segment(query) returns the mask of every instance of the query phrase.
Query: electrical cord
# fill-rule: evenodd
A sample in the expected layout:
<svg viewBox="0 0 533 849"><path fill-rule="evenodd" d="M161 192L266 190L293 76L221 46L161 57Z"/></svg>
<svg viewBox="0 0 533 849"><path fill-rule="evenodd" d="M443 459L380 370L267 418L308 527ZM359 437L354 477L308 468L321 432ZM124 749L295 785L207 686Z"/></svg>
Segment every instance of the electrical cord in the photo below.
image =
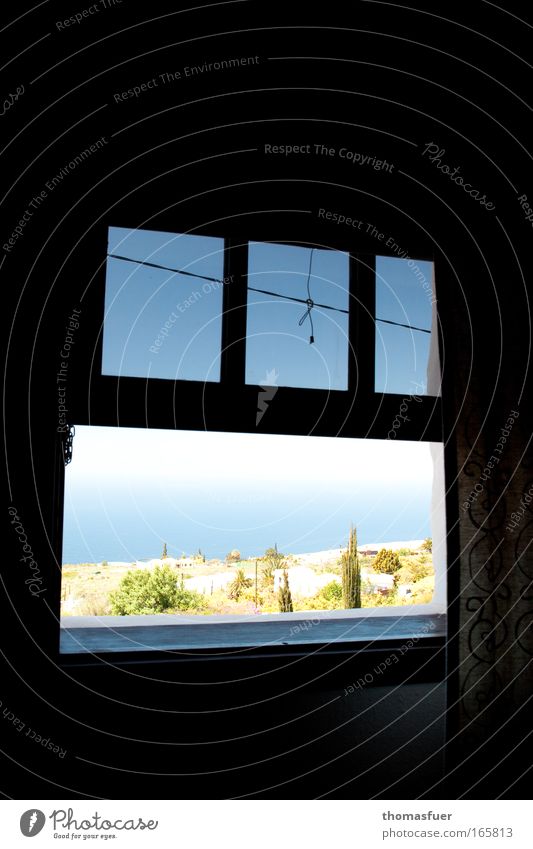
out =
<svg viewBox="0 0 533 849"><path fill-rule="evenodd" d="M259 293L307 305L307 309L298 322L300 327L309 316L311 327L310 345L314 343L314 330L311 310L315 307L339 312L345 314L349 314L349 310L314 302L310 293L310 283L312 263L312 254L315 249L311 249L309 267L306 286L308 295L307 300L249 286L249 290ZM223 280L186 271L172 268L154 263L134 259L109 253L108 257L137 264L168 271L186 276L222 284ZM430 334L431 330L377 317L376 321L416 331Z"/></svg>

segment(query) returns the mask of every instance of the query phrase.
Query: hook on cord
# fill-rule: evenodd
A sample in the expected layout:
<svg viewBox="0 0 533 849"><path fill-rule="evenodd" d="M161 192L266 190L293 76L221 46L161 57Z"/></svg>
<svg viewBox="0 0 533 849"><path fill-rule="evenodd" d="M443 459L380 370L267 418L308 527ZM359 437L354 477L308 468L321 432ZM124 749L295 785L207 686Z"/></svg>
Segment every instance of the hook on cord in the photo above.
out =
<svg viewBox="0 0 533 849"><path fill-rule="evenodd" d="M311 327L310 344L314 344L314 332L313 321L311 312L314 307L314 302L311 297L307 297L306 304L307 308L298 323L301 327L308 317L310 322Z"/></svg>
<svg viewBox="0 0 533 849"><path fill-rule="evenodd" d="M306 302L307 309L300 319L299 322L299 326L302 326L306 319L309 318L311 333L309 341L312 345L314 342L314 330L312 314L312 310L314 307L314 302L311 297L310 288L310 282L314 249L313 247L310 252L308 274L306 283L308 296Z"/></svg>

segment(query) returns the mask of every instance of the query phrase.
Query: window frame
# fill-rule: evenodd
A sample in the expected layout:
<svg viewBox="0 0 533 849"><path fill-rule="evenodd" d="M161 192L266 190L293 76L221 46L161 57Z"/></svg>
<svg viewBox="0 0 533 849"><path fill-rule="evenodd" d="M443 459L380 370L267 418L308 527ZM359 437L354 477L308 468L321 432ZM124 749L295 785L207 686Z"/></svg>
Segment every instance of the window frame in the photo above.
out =
<svg viewBox="0 0 533 849"><path fill-rule="evenodd" d="M252 235L243 241L219 232L203 233L225 240L224 279L232 282L223 286L221 360L220 381L206 383L199 381L102 375L104 303L105 299L105 263L96 283L99 306L95 318L100 328L90 367L90 398L92 407L88 409L87 394L77 393L72 397L71 423L113 426L119 421L123 426L256 432L255 416L257 386L245 383L246 345L247 268L248 241L261 241ZM385 439L403 394L375 392L375 254L356 250L346 242L343 247L301 242L295 239L262 240L269 242L344 251L350 255L349 311L349 336L353 351L348 360L348 385L346 390L329 390L278 386L278 399L288 414L277 420L274 407L262 424L266 432L305 435L309 433L309 414L327 405L329 409L312 431L314 435ZM409 422L405 422L398 438L407 440L442 441L441 397L423 395ZM232 406L239 406L238 422L221 403L222 396L231 397ZM181 400L179 421L167 411L178 394ZM206 407L217 409L218 415L206 418ZM380 256L395 256L380 245ZM416 254L417 258L435 262L434 257ZM136 417L132 412L140 404L141 411ZM364 368L357 368L356 363L364 363Z"/></svg>
<svg viewBox="0 0 533 849"><path fill-rule="evenodd" d="M103 336L106 267L104 261L96 282L97 293L95 317L100 329L90 365L90 392L75 392L71 405L71 422L76 424L256 433L257 387L245 383L246 347L248 242L259 241L344 251L349 254L349 340L354 352L348 356L348 385L346 390L328 390L278 386L276 402L261 422L260 433L385 439L404 396L375 392L375 256L395 256L380 244L378 254L355 250L358 245L331 246L292 239L265 239L248 232L245 240L215 232L204 233L224 240L224 279L232 282L223 285L220 382L205 383L197 381L123 377L102 374ZM375 632L362 630L356 639L254 647L240 653L241 659L317 655L331 657L360 651L381 653L405 642L405 632L396 636L391 622L386 622L392 631L387 640L376 641ZM413 406L410 421L398 432L398 439L443 442L441 397L421 396L421 403ZM80 653L60 654L61 662L70 666L94 662L155 663L169 658L168 648L157 649L153 647L126 657L119 647L108 646L101 657L99 651L92 652L89 639ZM445 638L446 616L440 615L432 633L420 638L418 656L424 665L431 663L436 647L442 647ZM64 472L63 466L55 492L59 518L54 541L57 563L61 563ZM185 653L187 657L218 659L229 656L227 650L196 649ZM420 614L400 616L406 626L411 621L413 637L420 632ZM169 652L174 660L184 660L184 653L178 649ZM436 263L435 257L414 252L415 257ZM59 434L61 456L65 449L64 435ZM439 352L443 349L439 324ZM312 617L301 615L302 622Z"/></svg>

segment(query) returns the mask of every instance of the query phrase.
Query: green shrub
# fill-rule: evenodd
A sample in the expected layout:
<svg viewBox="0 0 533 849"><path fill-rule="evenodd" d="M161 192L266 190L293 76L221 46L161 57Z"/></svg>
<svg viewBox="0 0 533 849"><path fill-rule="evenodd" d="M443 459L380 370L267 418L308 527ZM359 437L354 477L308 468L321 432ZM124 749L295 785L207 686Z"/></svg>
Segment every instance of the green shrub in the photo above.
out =
<svg viewBox="0 0 533 849"><path fill-rule="evenodd" d="M338 605L340 608L342 602L343 594L342 584L336 581L332 581L321 589L317 595L324 599L326 601L331 602L334 606L338 601Z"/></svg>
<svg viewBox="0 0 533 849"><path fill-rule="evenodd" d="M392 574L401 568L401 563L397 552L385 549L381 549L375 557L373 563L373 571L377 573Z"/></svg>
<svg viewBox="0 0 533 849"><path fill-rule="evenodd" d="M432 601L434 593L434 579L431 575L422 579L418 583L413 586L413 591L411 596L409 596L409 601L414 604L422 604L429 603Z"/></svg>
<svg viewBox="0 0 533 849"><path fill-rule="evenodd" d="M334 604L317 593L316 595L311 597L301 598L294 602L294 609L298 612L304 612L316 610L321 610L325 611L335 609L343 609L342 603L339 605Z"/></svg>
<svg viewBox="0 0 533 849"><path fill-rule="evenodd" d="M240 600L245 601L255 602L256 598L256 593L255 582L250 579L251 585L244 590L241 595ZM267 594L262 590L257 592L257 600L258 606L261 606Z"/></svg>
<svg viewBox="0 0 533 849"><path fill-rule="evenodd" d="M204 609L206 605L206 598L203 594L196 591L186 589L184 585L184 576L182 575L177 589L176 598L173 610L168 612L184 612L189 611L194 612L199 611Z"/></svg>
<svg viewBox="0 0 533 849"><path fill-rule="evenodd" d="M397 606L404 606L409 602L403 597L399 597L396 592L383 594L375 593L365 597L365 607Z"/></svg>
<svg viewBox="0 0 533 849"><path fill-rule="evenodd" d="M396 585L397 584L415 583L429 576L433 575L434 572L432 562L421 562L418 560L411 560L411 561L402 566L394 575Z"/></svg>
<svg viewBox="0 0 533 849"><path fill-rule="evenodd" d="M109 598L113 615L143 615L170 612L174 609L182 611L198 609L203 602L203 597L198 593L189 591L184 588L183 579L178 587L175 574L169 566L161 566L151 570L145 569L128 571L121 581L117 590L111 593Z"/></svg>
<svg viewBox="0 0 533 849"><path fill-rule="evenodd" d="M279 613L278 592L271 588L261 590L260 605L262 613Z"/></svg>
<svg viewBox="0 0 533 849"><path fill-rule="evenodd" d="M343 596L342 583L333 581L326 585L313 596L300 599L294 604L297 611L324 610L328 610L343 609Z"/></svg>

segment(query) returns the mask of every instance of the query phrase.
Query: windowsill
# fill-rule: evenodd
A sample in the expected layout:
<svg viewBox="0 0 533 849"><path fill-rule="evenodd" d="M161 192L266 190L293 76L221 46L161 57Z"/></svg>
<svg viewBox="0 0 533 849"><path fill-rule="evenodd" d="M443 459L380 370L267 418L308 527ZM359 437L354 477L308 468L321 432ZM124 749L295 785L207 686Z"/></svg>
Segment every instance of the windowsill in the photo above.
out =
<svg viewBox="0 0 533 849"><path fill-rule="evenodd" d="M413 639L417 645L421 639L446 637L446 617L439 604L427 604L410 607L366 609L350 615L343 611L310 611L304 619L301 613L235 617L231 616L188 617L175 615L86 617L66 617L61 621L60 650L62 655L73 655L164 651L171 652L217 649L255 648L268 651L276 647L290 646L294 649L307 645L321 645L333 649L349 644L353 649L375 644L402 644Z"/></svg>

